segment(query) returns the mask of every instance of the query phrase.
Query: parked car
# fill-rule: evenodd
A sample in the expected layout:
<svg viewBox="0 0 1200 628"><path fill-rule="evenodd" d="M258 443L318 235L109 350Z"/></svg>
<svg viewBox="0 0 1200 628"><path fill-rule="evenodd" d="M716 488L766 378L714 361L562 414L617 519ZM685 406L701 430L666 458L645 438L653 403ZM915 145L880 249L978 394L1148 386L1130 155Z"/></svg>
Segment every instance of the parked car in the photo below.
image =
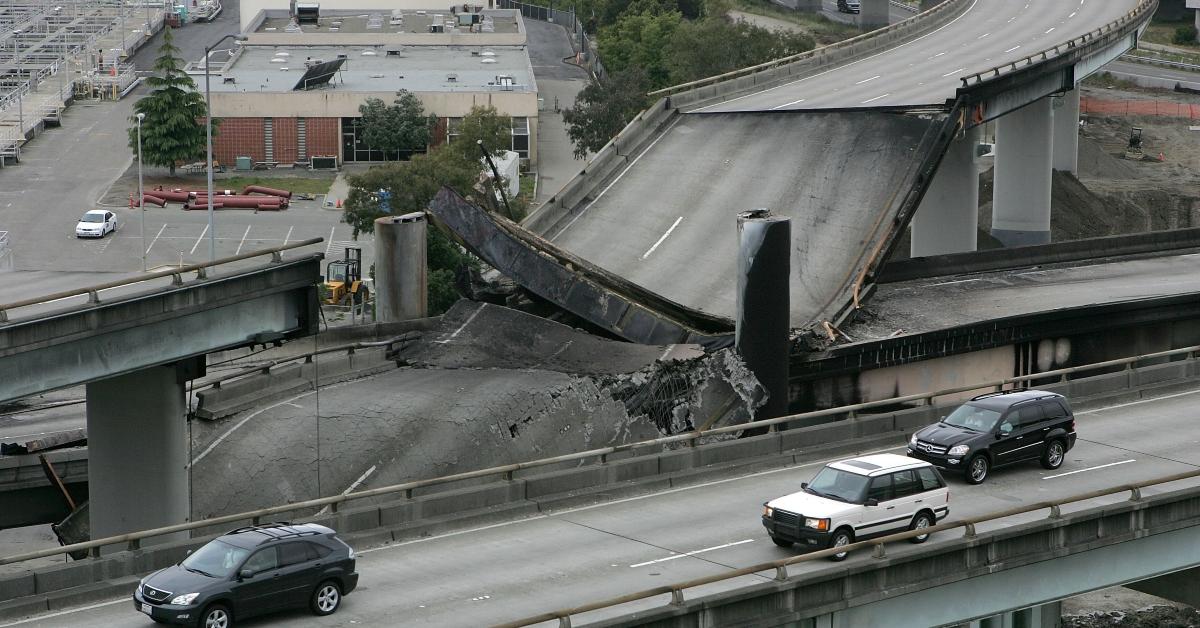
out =
<svg viewBox="0 0 1200 628"><path fill-rule="evenodd" d="M945 482L932 464L896 454L877 454L830 463L821 469L810 482L801 484L802 490L764 503L762 522L773 542L780 547L791 547L796 543L816 549L841 547L860 540L911 530L920 530L934 525L949 514L949 491ZM911 538L912 543L921 543L928 539L928 533ZM835 561L843 560L848 552L842 552L829 557Z"/></svg>
<svg viewBox="0 0 1200 628"><path fill-rule="evenodd" d="M85 213L78 222L75 228L75 233L77 237L97 237L101 238L108 233L115 231L117 223L115 215L112 212L103 210L92 210Z"/></svg>
<svg viewBox="0 0 1200 628"><path fill-rule="evenodd" d="M202 546L178 564L158 571L142 579L133 595L135 609L149 616L157 623L195 625L204 628L230 628L235 620L280 610L308 606L315 615L330 615L339 608L342 597L353 591L358 583L355 552L329 528L315 524L274 523L235 529Z"/></svg>
<svg viewBox="0 0 1200 628"><path fill-rule="evenodd" d="M837 7L840 12L860 14L861 7L860 0L837 0Z"/></svg>
<svg viewBox="0 0 1200 628"><path fill-rule="evenodd" d="M942 418L937 424L921 429L912 436L908 446L908 455L935 465L940 468L963 473L968 484L980 484L987 478L991 469L1024 461L1039 460L1045 469L1057 469L1064 463L1066 453L1076 444L1075 420L1068 400L1057 393L1035 390L1021 390L985 394L973 398Z"/></svg>

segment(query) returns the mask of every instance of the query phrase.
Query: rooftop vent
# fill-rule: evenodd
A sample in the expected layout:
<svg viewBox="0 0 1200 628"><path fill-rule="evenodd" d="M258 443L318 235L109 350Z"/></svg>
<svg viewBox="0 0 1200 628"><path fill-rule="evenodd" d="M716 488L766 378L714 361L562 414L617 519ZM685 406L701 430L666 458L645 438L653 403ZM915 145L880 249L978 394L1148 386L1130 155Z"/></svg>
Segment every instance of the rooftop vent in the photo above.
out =
<svg viewBox="0 0 1200 628"><path fill-rule="evenodd" d="M493 64L497 62L495 58L484 58L480 60L482 64Z"/></svg>
<svg viewBox="0 0 1200 628"><path fill-rule="evenodd" d="M447 82L457 82L457 74L451 73L452 74L447 74L446 77Z"/></svg>
<svg viewBox="0 0 1200 628"><path fill-rule="evenodd" d="M376 56L376 52L371 50L365 50L360 53L362 57L363 56ZM343 55L338 55L341 56Z"/></svg>
<svg viewBox="0 0 1200 628"><path fill-rule="evenodd" d="M275 57L277 58L271 58L270 63L287 63L288 60L285 58Z"/></svg>
<svg viewBox="0 0 1200 628"><path fill-rule="evenodd" d="M483 55L481 56L490 57L495 57L496 55L497 54L492 51L488 50L486 50L479 54Z"/></svg>

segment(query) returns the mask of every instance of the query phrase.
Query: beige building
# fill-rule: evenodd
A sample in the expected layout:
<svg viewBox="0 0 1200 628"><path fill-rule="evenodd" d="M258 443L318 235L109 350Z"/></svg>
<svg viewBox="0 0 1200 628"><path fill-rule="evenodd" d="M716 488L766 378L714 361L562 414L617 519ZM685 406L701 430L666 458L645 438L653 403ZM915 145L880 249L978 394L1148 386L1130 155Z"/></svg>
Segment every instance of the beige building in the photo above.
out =
<svg viewBox="0 0 1200 628"><path fill-rule="evenodd" d="M469 13L425 10L373 12L359 9L340 14L321 7L319 22L298 24L286 11L260 10L251 20L246 42L213 54L210 81L212 113L222 121L214 144L214 157L222 163L235 164L238 157L250 157L257 165L310 164L313 158L336 157L339 163L392 160L403 155L386 155L362 142L359 106L372 97L391 103L399 89L418 95L428 112L439 117L433 145L453 139L456 123L474 107L489 105L512 118L512 146L501 147L517 152L523 161L536 163L537 89L525 44L525 31L519 12L504 10ZM203 62L188 69L203 83Z"/></svg>

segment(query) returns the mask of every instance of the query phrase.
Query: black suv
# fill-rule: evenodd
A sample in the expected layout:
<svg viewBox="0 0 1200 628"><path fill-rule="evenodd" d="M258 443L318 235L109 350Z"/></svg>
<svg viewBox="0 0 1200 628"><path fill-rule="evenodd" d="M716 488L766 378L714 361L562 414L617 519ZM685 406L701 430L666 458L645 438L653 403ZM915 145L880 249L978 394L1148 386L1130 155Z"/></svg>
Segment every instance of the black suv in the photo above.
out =
<svg viewBox="0 0 1200 628"><path fill-rule="evenodd" d="M342 596L349 594L358 584L354 551L329 528L315 524L274 523L235 529L206 544L178 564L158 571L142 579L134 593L134 607L158 623L194 625L206 628L230 628L234 620L284 609L307 606L317 615L329 615L338 609Z"/></svg>
<svg viewBox="0 0 1200 628"><path fill-rule="evenodd" d="M928 462L940 468L964 473L967 482L971 484L983 483L992 468L1038 458L1045 469L1057 469L1063 464L1066 454L1076 443L1075 421L1067 399L1056 393L1034 390L1019 390L986 394L975 397L938 422L915 433L908 444L908 455Z"/></svg>

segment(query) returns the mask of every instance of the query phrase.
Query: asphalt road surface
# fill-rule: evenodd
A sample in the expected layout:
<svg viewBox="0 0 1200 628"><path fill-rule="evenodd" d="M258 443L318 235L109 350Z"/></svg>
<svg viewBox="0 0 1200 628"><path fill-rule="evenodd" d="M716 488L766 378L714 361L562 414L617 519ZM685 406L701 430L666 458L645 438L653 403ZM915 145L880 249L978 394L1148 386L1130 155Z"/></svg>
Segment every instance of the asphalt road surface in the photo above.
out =
<svg viewBox="0 0 1200 628"><path fill-rule="evenodd" d="M322 619L298 611L242 625L301 626L397 625L483 626L785 557L795 552L774 547L759 524L762 502L795 491L817 471L816 463L555 513L551 515L385 547L367 549L359 558L360 586L337 614ZM1062 469L1047 472L1034 462L996 471L983 486L970 486L951 476L951 520L1190 470L1200 466L1200 438L1194 433L1194 409L1200 389L1159 398L1077 413L1079 440ZM150 628L153 624L121 599L2 626L83 628L119 625ZM980 527L986 530L1044 518L1044 511ZM620 614L667 604L662 597L622 606ZM1127 499L1126 494L1064 508L1069 511ZM709 587L706 592L771 577L765 574ZM921 551L923 547L900 543L888 548L891 554ZM794 570L810 572L838 567L823 560ZM930 544L957 537L953 532L932 536ZM1146 491L1151 494L1187 485L1178 483ZM871 558L863 552L842 567ZM614 613L596 612L582 619L594 620Z"/></svg>
<svg viewBox="0 0 1200 628"><path fill-rule="evenodd" d="M897 106L938 104L953 96L962 76L1011 62L1082 35L1116 19L1136 6L1136 0L975 0L964 14L933 32L870 57L809 77L698 109L705 112Z"/></svg>

